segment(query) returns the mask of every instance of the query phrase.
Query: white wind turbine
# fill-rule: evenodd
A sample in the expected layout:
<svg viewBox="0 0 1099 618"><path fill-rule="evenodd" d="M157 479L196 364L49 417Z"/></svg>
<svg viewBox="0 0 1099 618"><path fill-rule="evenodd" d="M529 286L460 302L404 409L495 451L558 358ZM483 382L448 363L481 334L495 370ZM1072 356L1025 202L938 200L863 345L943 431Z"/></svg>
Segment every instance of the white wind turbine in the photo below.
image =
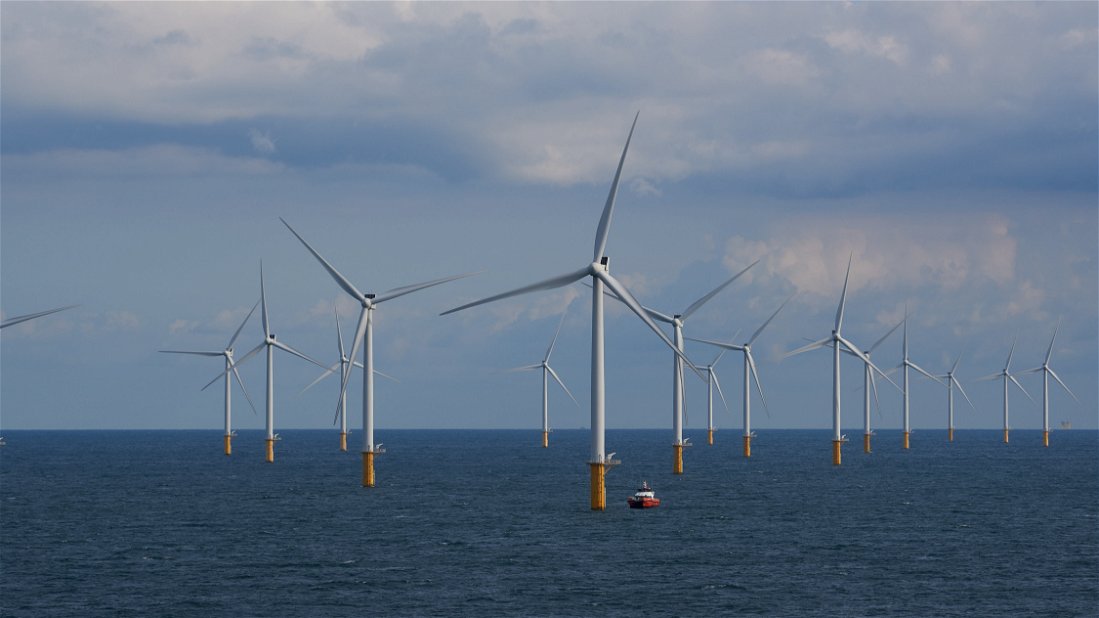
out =
<svg viewBox="0 0 1099 618"><path fill-rule="evenodd" d="M255 414L256 409L236 368L233 358L233 345L237 338L255 310L260 305L258 300L240 325L222 351L158 350L162 353L182 354L212 357L225 357L225 373L221 375L225 378L224 407L224 451L227 456L231 455L231 439L236 433L232 431L231 420L231 385L230 372L236 380Z"/></svg>
<svg viewBox="0 0 1099 618"><path fill-rule="evenodd" d="M1048 448L1049 440L1049 377L1052 376L1079 404L1079 400L1075 395L1059 377L1049 365L1051 359L1053 347L1055 341L1061 324L1059 320L1054 332L1044 361L1041 366L1027 370L1023 373L1030 373L1043 372L1043 445Z"/></svg>
<svg viewBox="0 0 1099 618"><path fill-rule="evenodd" d="M945 385L941 380L912 362L908 354L907 321L908 317L907 306L905 310L903 344L903 358L901 363L896 367L902 369L903 411L903 448L908 450L911 430L910 424L909 405L909 374L908 369L912 368L926 377L940 384Z"/></svg>
<svg viewBox="0 0 1099 618"><path fill-rule="evenodd" d="M338 313L334 310L337 330L338 348L340 360L330 366L317 378L301 391L303 393L339 370L341 377L348 365L353 363L345 353ZM346 438L349 433L347 429L347 415L346 392L341 389L337 418L333 421L340 424L340 451L347 452ZM375 369L375 374L396 382L396 379ZM364 365L358 361L354 361L353 366L362 369Z"/></svg>
<svg viewBox="0 0 1099 618"><path fill-rule="evenodd" d="M975 407L962 386L955 374L961 359L960 355L951 368L946 374L937 377L941 380L946 380L946 385L948 389L948 441L953 443L954 437L954 387L956 386L958 390L963 396L972 408L976 411Z"/></svg>
<svg viewBox="0 0 1099 618"><path fill-rule="evenodd" d="M997 373L977 379L980 381L986 381L1001 378L1003 382L1003 441L1005 444L1009 442L1009 433L1010 429L1009 422L1008 383L1013 383L1034 403L1033 399L1021 384L1010 371L1010 367L1013 354L1017 341L1017 335L1012 344L1004 369Z"/></svg>
<svg viewBox="0 0 1099 618"><path fill-rule="evenodd" d="M11 317L3 320L0 324L0 329L6 328L20 323L62 311L76 307L77 305L70 305L62 307L34 313Z"/></svg>
<svg viewBox="0 0 1099 618"><path fill-rule="evenodd" d="M708 435L708 445L712 446L714 442L713 437L715 429L713 418L713 391L715 387L727 412L729 410L728 405L720 385L715 369L716 366L725 355L728 350L721 350L712 362L701 368L706 374L707 387Z"/></svg>
<svg viewBox="0 0 1099 618"><path fill-rule="evenodd" d="M591 416L590 498L592 510L606 510L605 474L607 466L619 463L605 453L605 402L603 312L604 287L608 288L620 297L631 310L679 356L690 363L652 320L626 287L609 273L609 258L605 255L614 205L623 165L637 119L636 115L613 180L596 232L592 262L578 270L460 306L442 313L445 315L478 305L537 291L559 288L591 276L592 294Z"/></svg>
<svg viewBox="0 0 1099 618"><path fill-rule="evenodd" d="M361 304L361 310L351 349L354 356L360 344L363 346L364 363L363 378L363 447L362 486L367 487L375 487L374 455L384 453L383 445L374 443L373 377L375 373L373 365L373 312L380 303L447 282L470 276L474 273L462 274L396 288L387 291L380 294L362 292L340 273L296 232L284 219L280 218L283 223L318 261L341 288ZM351 368L348 364L343 371L341 386L341 402L344 400Z"/></svg>
<svg viewBox="0 0 1099 618"><path fill-rule="evenodd" d="M787 353L784 358L822 347L831 347L833 355L833 421L832 464L841 465L841 448L846 439L841 433L840 356L841 349L845 347L854 355L870 366L880 374L884 375L857 346L847 340L842 336L841 332L845 302L851 266L850 258L843 290L837 311L834 328L830 336Z"/></svg>
<svg viewBox="0 0 1099 618"><path fill-rule="evenodd" d="M542 448L548 447L549 422L548 417L548 378L552 377L570 398L579 406L578 402L558 375L548 363L563 324L567 312L563 312L554 336L541 363L515 368L511 371L523 371L541 369L542 373Z"/></svg>
<svg viewBox="0 0 1099 618"><path fill-rule="evenodd" d="M313 363L323 369L325 366L308 356L296 350L287 344L277 340L275 335L271 332L266 302L262 262L260 267L261 289L261 314L264 340L235 363L238 367L260 351L266 348L266 461L272 464L274 460L274 442L279 438L274 432L274 352L276 348ZM204 389L212 384L223 376L219 375L206 385Z"/></svg>
<svg viewBox="0 0 1099 618"><path fill-rule="evenodd" d="M759 379L756 364L751 352L751 346L764 330L793 297L791 296L779 306L773 314L754 332L747 342L740 344L728 343L705 339L688 338L692 340L726 349L743 352L743 452L745 457L751 457L751 440L753 433L751 429L750 404L750 382L753 380L765 409L767 409L765 399Z"/></svg>

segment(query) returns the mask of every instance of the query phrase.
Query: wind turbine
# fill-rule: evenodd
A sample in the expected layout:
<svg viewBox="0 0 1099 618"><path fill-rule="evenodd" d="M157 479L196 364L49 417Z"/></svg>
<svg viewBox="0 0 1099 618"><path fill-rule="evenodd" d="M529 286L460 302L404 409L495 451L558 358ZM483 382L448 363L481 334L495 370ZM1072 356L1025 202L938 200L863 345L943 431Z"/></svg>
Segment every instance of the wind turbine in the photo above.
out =
<svg viewBox="0 0 1099 618"><path fill-rule="evenodd" d="M851 266L850 258L844 285L837 311L834 327L830 336L787 353L784 358L822 347L831 347L833 355L833 421L832 464L841 466L841 448L846 439L841 433L840 354L842 347L846 347L852 354L882 374L882 373L859 348L842 336L841 331L847 290Z"/></svg>
<svg viewBox="0 0 1099 618"><path fill-rule="evenodd" d="M695 367L649 317L643 308L626 287L609 273L609 258L605 255L614 205L623 166L637 118L635 115L596 232L592 262L575 271L495 295L448 310L443 315L449 314L475 306L536 291L558 288L591 276L592 292L591 417L590 502L592 510L606 510L605 468L620 463L605 453L605 402L603 313L604 287L609 288L658 336L693 368Z"/></svg>
<svg viewBox="0 0 1099 618"><path fill-rule="evenodd" d="M34 313L17 316L5 319L0 324L0 329L6 328L20 323L62 311L76 307L77 305L70 305L62 307Z"/></svg>
<svg viewBox="0 0 1099 618"><path fill-rule="evenodd" d="M750 381L753 380L766 411L766 404L754 359L751 353L751 346L763 331L793 297L791 296L779 306L777 310L754 332L747 342L739 344L726 343L712 340L688 338L692 340L726 349L743 352L743 451L745 457L751 457L751 440L752 436L750 416Z"/></svg>
<svg viewBox="0 0 1099 618"><path fill-rule="evenodd" d="M1009 414L1008 393L1009 389L1008 384L1013 383L1034 403L1033 399L1021 384L1010 371L1010 366L1013 354L1017 341L1017 335L1013 342L1004 368L1001 372L987 376L978 379L978 381L987 381L1002 378L1003 382L1003 441L1005 444L1009 442Z"/></svg>
<svg viewBox="0 0 1099 618"><path fill-rule="evenodd" d="M246 389L233 360L233 345L244 327L259 304L258 300L240 325L222 351L158 350L162 353L182 354L212 357L225 357L225 371L223 375L225 379L224 408L224 450L226 457L232 454L231 439L235 434L231 427L231 385L230 372L235 377L254 413L256 412L254 405Z"/></svg>
<svg viewBox="0 0 1099 618"><path fill-rule="evenodd" d="M1044 361L1041 366L1027 370L1023 373L1035 373L1039 371L1043 373L1043 446L1048 447L1049 443L1049 377L1051 376L1079 403L1079 399L1074 394L1052 369L1049 365L1052 354L1053 346L1061 324L1059 320L1054 332Z"/></svg>
<svg viewBox="0 0 1099 618"><path fill-rule="evenodd" d="M721 350L712 362L702 368L706 373L707 378L708 422L708 445L712 446L714 442L713 435L715 430L713 419L713 391L715 387L727 412L729 410L727 402L723 394L715 369L716 365L724 356L727 350Z"/></svg>
<svg viewBox="0 0 1099 618"><path fill-rule="evenodd" d="M550 358L567 313L563 311L556 331L543 359L540 363L516 368L511 371L521 371L541 369L542 373L542 448L548 448L549 423L548 418L548 378L552 377L571 399L579 406L578 402L549 363Z"/></svg>
<svg viewBox="0 0 1099 618"><path fill-rule="evenodd" d="M361 343L363 347L364 362L363 381L363 444L362 487L375 487L374 455L384 453L383 445L374 443L374 420L373 387L374 370L373 363L373 312L380 303L431 287L461 278L471 276L472 273L451 276L426 282L395 288L379 294L362 292L341 274L291 227L285 220L280 217L281 221L319 262L342 289L360 303L361 310L351 349L353 356ZM348 364L343 371L342 377L340 401L344 400L351 369Z"/></svg>
<svg viewBox="0 0 1099 618"><path fill-rule="evenodd" d="M954 437L954 394L953 392L955 385L972 408L976 411L975 407L957 378L955 374L961 359L960 355L951 368L945 375L938 376L940 380L946 380L946 385L948 389L948 441L953 443Z"/></svg>
<svg viewBox="0 0 1099 618"><path fill-rule="evenodd" d="M303 393L329 376L339 370L341 377L348 364L353 363L345 353L339 319L334 307L338 339L338 348L340 360L330 366L317 378L300 392ZM341 389L339 407L336 420L340 425L340 451L347 452L347 443L346 439L348 434L347 426L346 401L346 392ZM396 382L396 379L375 369L375 374ZM363 369L363 365L358 361L354 361L353 366Z"/></svg>
<svg viewBox="0 0 1099 618"><path fill-rule="evenodd" d="M909 368L914 369L926 377L940 384L945 385L941 380L920 367L910 360L908 353L907 321L908 317L907 306L905 307L903 346L903 358L901 364L896 367L901 368L903 373L903 448L908 450L911 430L910 426L909 407Z"/></svg>
<svg viewBox="0 0 1099 618"><path fill-rule="evenodd" d="M871 454L871 437L873 433L871 429L871 416L870 412L871 406L870 397L871 389L877 402L877 395L876 383L873 373L875 369L869 363L864 363L864 453ZM905 322L902 320L877 341L868 349L864 351L865 356L869 359L873 351L879 346L899 327ZM878 402L878 406L880 414L880 402Z"/></svg>
<svg viewBox="0 0 1099 618"><path fill-rule="evenodd" d="M279 349L310 362L324 369L324 365L300 352L283 342L277 340L275 335L271 332L266 301L262 263L260 267L261 291L261 312L264 340L239 360L235 366L241 365L261 350L266 349L266 461L272 464L274 460L274 442L279 438L274 432L274 350ZM208 387L223 376L220 375L202 388Z"/></svg>

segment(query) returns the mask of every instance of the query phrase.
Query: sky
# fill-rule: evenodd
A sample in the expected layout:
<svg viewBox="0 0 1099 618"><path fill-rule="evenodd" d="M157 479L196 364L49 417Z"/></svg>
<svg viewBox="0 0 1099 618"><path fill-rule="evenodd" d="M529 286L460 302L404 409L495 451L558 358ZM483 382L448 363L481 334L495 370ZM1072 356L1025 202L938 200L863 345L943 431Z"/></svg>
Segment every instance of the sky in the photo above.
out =
<svg viewBox="0 0 1099 618"><path fill-rule="evenodd" d="M631 121L640 114L625 164L607 250L612 273L649 307L675 314L752 262L760 262L690 318L686 336L743 341L789 296L795 297L753 345L768 408L753 400L754 430L831 427L831 359L823 349L782 360L783 353L830 334L849 257L852 262L843 333L866 348L909 313L910 357L935 374L953 365L976 409L957 402L958 428L1001 427L1001 383L976 379L1000 371L1017 336L1012 369L1040 366L1060 319L1051 365L1080 400L1053 386L1050 423L1099 428L1099 59L1096 3L2 3L0 7L0 307L5 318L70 304L80 307L7 329L0 338L0 429L220 429L222 387L199 390L220 371L220 360L161 354L158 349L221 350L258 298L262 260L272 328L278 338L328 365L337 359L335 310L349 339L359 309L280 222L282 216L361 290L375 292L469 271L478 275L386 302L376 311L376 367L400 380L376 382L376 428L541 428L540 376L506 370L541 361L563 310L568 312L551 362L581 404L550 390L551 427L565 430L589 425L590 291L577 285L438 316L460 304L583 267ZM626 309L607 304L607 427L671 428L672 353ZM301 394L320 369L281 354L275 359L275 428L331 428L339 387L330 379ZM740 426L741 360L730 353L716 366L731 413L715 402L719 440L734 441ZM915 431L946 428L946 388L913 375L910 396ZM263 428L264 362L256 357L240 369L259 416L234 389L234 425L241 430ZM856 359L843 363L844 433L861 434L862 368ZM874 427L894 430L901 425L901 395L883 383ZM705 428L706 386L688 373L688 435ZM1011 427L1041 429L1041 408L1012 387ZM883 369L901 362L899 331L873 352ZM254 315L235 345L238 357L263 339ZM711 363L717 350L690 342L686 352L699 364ZM358 379L350 393L351 429L362 427ZM1039 374L1019 374L1022 385L1040 403Z"/></svg>

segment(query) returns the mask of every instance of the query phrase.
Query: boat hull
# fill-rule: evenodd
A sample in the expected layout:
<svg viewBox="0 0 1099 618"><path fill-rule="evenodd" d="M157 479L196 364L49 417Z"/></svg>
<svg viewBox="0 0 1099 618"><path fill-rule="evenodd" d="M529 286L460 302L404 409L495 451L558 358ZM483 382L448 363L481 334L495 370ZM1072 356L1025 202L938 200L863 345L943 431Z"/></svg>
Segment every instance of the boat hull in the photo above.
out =
<svg viewBox="0 0 1099 618"><path fill-rule="evenodd" d="M627 501L630 508L639 509L653 508L660 505L660 499L654 498L628 498Z"/></svg>

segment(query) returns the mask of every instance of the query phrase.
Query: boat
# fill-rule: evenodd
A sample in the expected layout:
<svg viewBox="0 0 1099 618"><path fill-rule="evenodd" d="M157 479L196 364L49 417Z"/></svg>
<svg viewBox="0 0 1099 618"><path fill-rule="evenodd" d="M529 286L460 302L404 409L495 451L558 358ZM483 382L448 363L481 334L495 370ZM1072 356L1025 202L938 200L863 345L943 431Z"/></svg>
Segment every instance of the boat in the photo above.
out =
<svg viewBox="0 0 1099 618"><path fill-rule="evenodd" d="M629 507L636 509L652 508L660 505L660 499L656 498L652 488L648 485L647 481L643 481L642 486L636 491L634 495L627 500Z"/></svg>

